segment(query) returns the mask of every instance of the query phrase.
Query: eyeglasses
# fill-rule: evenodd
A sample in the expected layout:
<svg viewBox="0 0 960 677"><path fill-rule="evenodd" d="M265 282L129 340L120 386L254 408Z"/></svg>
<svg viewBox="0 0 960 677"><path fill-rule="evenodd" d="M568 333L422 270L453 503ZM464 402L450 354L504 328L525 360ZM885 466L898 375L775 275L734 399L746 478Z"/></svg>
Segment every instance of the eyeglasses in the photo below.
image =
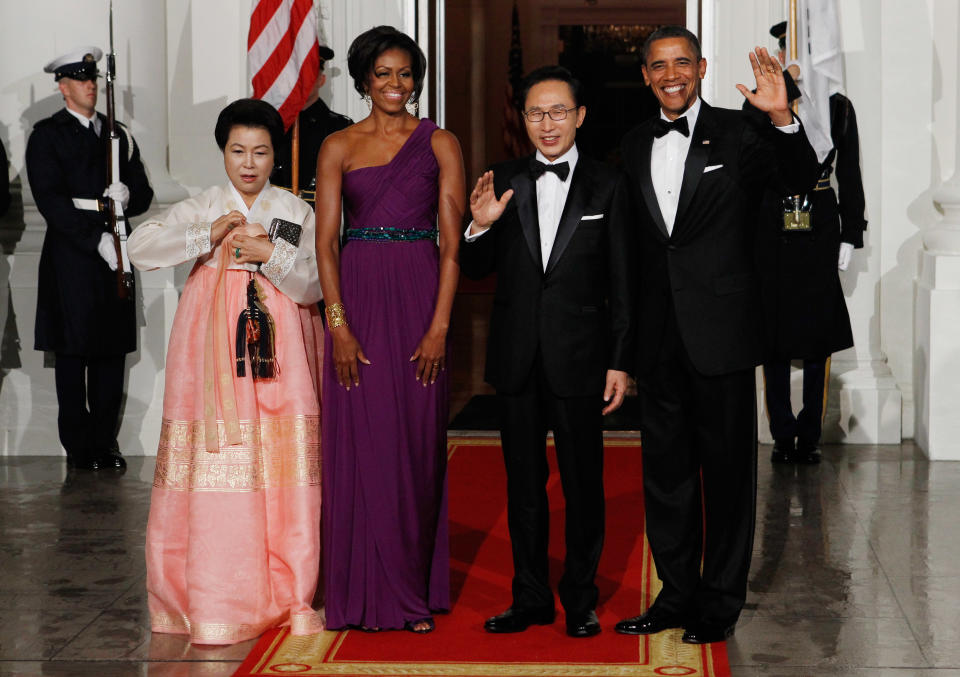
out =
<svg viewBox="0 0 960 677"><path fill-rule="evenodd" d="M530 122L541 122L545 116L549 116L552 121L561 121L567 118L568 111L576 110L577 106L569 108L552 108L547 111L537 110L531 110L523 113L524 117Z"/></svg>

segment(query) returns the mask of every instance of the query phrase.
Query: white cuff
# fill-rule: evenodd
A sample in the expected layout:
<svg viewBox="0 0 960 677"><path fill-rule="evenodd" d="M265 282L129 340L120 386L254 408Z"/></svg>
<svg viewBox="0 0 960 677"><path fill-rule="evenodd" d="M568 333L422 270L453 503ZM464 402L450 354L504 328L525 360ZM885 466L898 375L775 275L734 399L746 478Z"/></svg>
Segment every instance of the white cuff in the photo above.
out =
<svg viewBox="0 0 960 677"><path fill-rule="evenodd" d="M472 242L479 238L490 230L490 228L481 231L473 232L473 227L475 222L472 219L464 234L465 240L468 242Z"/></svg>
<svg viewBox="0 0 960 677"><path fill-rule="evenodd" d="M269 260L261 265L260 272L278 288L280 284L294 266L298 252L298 248L279 237L274 243L274 250Z"/></svg>
<svg viewBox="0 0 960 677"><path fill-rule="evenodd" d="M188 226L185 237L186 255L187 260L196 258L209 252L212 248L210 239L210 235L212 227L212 223L197 223Z"/></svg>
<svg viewBox="0 0 960 677"><path fill-rule="evenodd" d="M781 127L775 126L777 130L783 133L792 134L799 132L800 128L800 124L795 118L792 123Z"/></svg>

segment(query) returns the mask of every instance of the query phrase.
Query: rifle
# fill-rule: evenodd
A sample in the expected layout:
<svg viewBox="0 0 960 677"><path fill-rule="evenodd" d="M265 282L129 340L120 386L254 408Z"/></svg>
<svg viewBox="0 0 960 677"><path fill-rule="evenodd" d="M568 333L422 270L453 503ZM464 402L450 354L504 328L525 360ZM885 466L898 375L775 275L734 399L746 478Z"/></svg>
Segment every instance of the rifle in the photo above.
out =
<svg viewBox="0 0 960 677"><path fill-rule="evenodd" d="M113 237L118 263L116 274L117 278L117 292L120 299L127 299L132 297L134 278L127 252L127 221L120 203L107 197L108 224ZM120 179L119 163L120 155L120 141L115 118L114 82L115 78L115 57L113 33L113 13L111 0L109 17L110 50L107 56L106 87L107 126L110 135L107 150L107 185L111 184Z"/></svg>

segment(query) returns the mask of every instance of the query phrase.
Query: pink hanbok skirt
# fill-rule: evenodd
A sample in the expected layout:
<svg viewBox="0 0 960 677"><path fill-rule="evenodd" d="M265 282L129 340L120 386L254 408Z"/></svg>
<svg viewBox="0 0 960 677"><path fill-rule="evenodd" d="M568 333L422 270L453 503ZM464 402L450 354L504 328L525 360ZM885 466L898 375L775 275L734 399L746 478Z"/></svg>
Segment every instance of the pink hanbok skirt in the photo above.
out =
<svg viewBox="0 0 960 677"><path fill-rule="evenodd" d="M204 434L204 349L217 272L214 268L197 264L187 280L174 320L167 353L163 417L147 531L147 591L153 632L187 634L195 644L229 644L253 638L273 627L289 625L293 634L311 634L324 629L318 598L321 510L319 404L320 363L322 352L322 323L317 308L296 305L261 275L256 275L264 301L275 322L278 377L253 381L248 363L245 378L232 374L242 442L238 445L227 446L222 411L218 408L219 452L207 451ZM227 269L225 284L231 366L238 314L245 308L249 272Z"/></svg>

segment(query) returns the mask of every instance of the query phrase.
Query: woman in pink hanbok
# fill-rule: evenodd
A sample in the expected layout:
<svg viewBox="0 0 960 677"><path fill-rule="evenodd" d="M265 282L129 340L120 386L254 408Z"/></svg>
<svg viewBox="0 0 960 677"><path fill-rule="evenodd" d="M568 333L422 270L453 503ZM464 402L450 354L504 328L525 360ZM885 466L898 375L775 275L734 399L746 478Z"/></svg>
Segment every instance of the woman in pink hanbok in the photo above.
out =
<svg viewBox="0 0 960 677"><path fill-rule="evenodd" d="M270 628L289 624L293 634L309 634L323 630L321 614L313 608L319 578L321 493L320 489L319 382L322 330L316 303L321 297L314 251L314 215L308 203L269 184L275 149L284 131L279 113L265 102L242 98L224 108L214 130L229 180L175 205L136 229L127 242L130 259L142 271L194 261L175 315L167 352L163 416L146 542L148 601L153 632L186 634L194 644L229 644L253 638Z"/></svg>

